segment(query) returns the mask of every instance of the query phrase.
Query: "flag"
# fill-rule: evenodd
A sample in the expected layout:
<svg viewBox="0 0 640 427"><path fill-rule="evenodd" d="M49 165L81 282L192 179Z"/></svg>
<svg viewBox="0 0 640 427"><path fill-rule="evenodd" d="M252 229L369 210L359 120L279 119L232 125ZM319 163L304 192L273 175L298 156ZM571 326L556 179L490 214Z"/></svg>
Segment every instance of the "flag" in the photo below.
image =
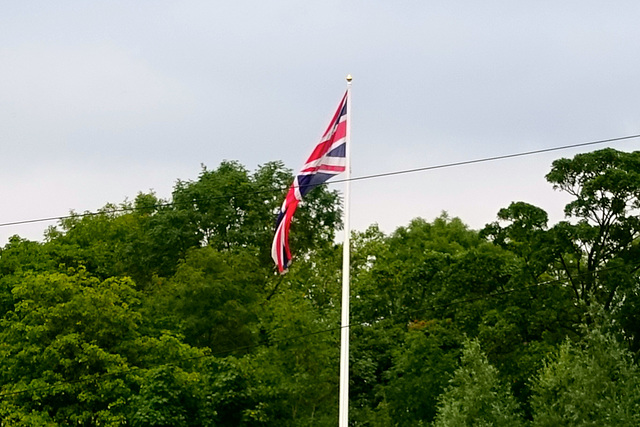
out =
<svg viewBox="0 0 640 427"><path fill-rule="evenodd" d="M348 90L344 95L330 123L319 142L300 171L295 178L281 207L276 220L276 229L272 247L272 256L280 273L285 272L289 266L292 258L288 241L290 225L296 209L299 203L307 193L333 176L345 171L347 166L346 152L347 116L347 106Z"/></svg>

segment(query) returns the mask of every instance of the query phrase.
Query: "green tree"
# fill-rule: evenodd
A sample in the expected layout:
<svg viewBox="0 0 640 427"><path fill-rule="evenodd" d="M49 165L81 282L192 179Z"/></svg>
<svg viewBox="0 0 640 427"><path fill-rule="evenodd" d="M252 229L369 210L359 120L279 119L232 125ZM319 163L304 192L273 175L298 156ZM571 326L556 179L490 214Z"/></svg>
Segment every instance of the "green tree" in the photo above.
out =
<svg viewBox="0 0 640 427"><path fill-rule="evenodd" d="M627 153L608 148L594 152L576 155L573 159L561 159L554 161L551 171L546 178L555 188L571 195L575 199L565 206L566 217L577 219L577 223L562 222L555 227L559 239L566 241L565 254L561 254L561 261L576 295L579 299L588 302L593 297L607 309L623 303L624 296L630 289L624 286L627 281L607 280L607 274L599 274L600 270L612 267L618 268L619 263L629 265L631 273L637 272L640 267L635 261L640 254L638 239L640 235L640 220L637 215L637 210L640 206L640 152Z"/></svg>
<svg viewBox="0 0 640 427"><path fill-rule="evenodd" d="M44 246L40 243L27 240L15 235L10 238L8 243L4 247L0 248L0 317L4 316L8 311L14 310L14 299L12 293L12 289L20 282L22 275L28 272L42 272L51 270L55 270L56 266L54 261Z"/></svg>
<svg viewBox="0 0 640 427"><path fill-rule="evenodd" d="M263 425L296 426L334 426L337 420L339 356L339 331L335 328L337 316L324 317L313 303L304 294L297 292L280 292L265 304L262 315L261 327L265 333L266 344L255 350L250 362L256 384L251 394L254 401L259 402L252 408L246 408L245 417Z"/></svg>
<svg viewBox="0 0 640 427"><path fill-rule="evenodd" d="M460 366L455 372L449 386L441 397L437 415L434 425L438 427L487 426L503 426L507 427L523 425L517 402L508 387L501 382L497 369L490 364L483 353L477 340L468 340L465 344Z"/></svg>
<svg viewBox="0 0 640 427"><path fill-rule="evenodd" d="M208 389L199 372L187 372L174 366L162 365L145 371L140 383L139 391L129 399L127 407L128 416L127 417L128 423L135 427L178 427L215 426L217 414L207 393Z"/></svg>
<svg viewBox="0 0 640 427"><path fill-rule="evenodd" d="M28 274L12 290L16 306L0 322L1 383L3 393L10 397L3 400L3 410L17 406L27 419L29 413L36 412L61 424L88 424L101 423L112 426L124 419L121 411L130 392L130 385L126 378L125 343L135 338L137 317L127 308L140 302L127 280L109 280L101 283L80 271L69 274L53 273L36 275ZM96 374L108 375L103 381L90 380Z"/></svg>
<svg viewBox="0 0 640 427"><path fill-rule="evenodd" d="M237 162L224 162L215 170L203 169L197 181L178 181L173 193L173 209L183 213L187 221L184 225L183 233L202 244L208 245L222 251L237 248L250 248L265 263L270 263L270 251L276 213L293 178L290 171L284 168L281 162L266 163L252 175ZM331 244L337 227L341 224L341 211L339 207L337 193L322 187L311 192L307 195L292 224L291 239L291 246L297 256L302 257L314 249Z"/></svg>
<svg viewBox="0 0 640 427"><path fill-rule="evenodd" d="M195 360L203 354L169 335L145 335L141 333L144 320L138 310L142 295L129 278L112 278L102 281L90 275L83 269L71 270L65 272L25 273L11 291L15 306L0 321L0 392L3 396L0 406L0 412L7 425L24 425L29 423L51 425L120 425L128 419L129 400L137 394L146 370L153 366L175 363L178 370L194 370L194 365L188 360Z"/></svg>
<svg viewBox="0 0 640 427"><path fill-rule="evenodd" d="M140 193L133 202L125 202L120 205L108 204L96 214L73 214L48 231L46 247L54 263L76 268L80 266L103 279L114 276L130 276L142 290L152 285L155 277L169 277L176 273L179 264L193 248L209 246L219 251L242 251L251 253L264 266L271 266L270 248L274 229L275 215L293 178L290 172L279 162L268 163L260 167L252 174L237 162L222 162L217 169L211 170L204 167L196 181L177 181L170 201L157 198L153 193ZM335 231L342 224L337 192L321 187L309 193L292 224L291 245L297 257L303 258L312 252L332 245Z"/></svg>
<svg viewBox="0 0 640 427"><path fill-rule="evenodd" d="M568 219L548 228L546 211L524 202L516 202L498 212L498 221L488 225L480 232L482 236L518 257L520 267L512 270L511 283L519 283L523 290L509 297L511 308L486 312L481 322L478 335L489 358L501 371L516 382L515 392L528 414L530 391L526 381L539 367L546 354L568 336L575 341L582 333L574 326L588 319L588 306L593 303L604 306L614 317L618 330L631 344L634 350L640 349L640 329L637 322L640 303L638 271L640 224L636 214L640 203L640 153L625 153L611 149L579 154L572 159L559 159L554 162L547 179L558 190L568 193L574 199L564 207Z"/></svg>
<svg viewBox="0 0 640 427"><path fill-rule="evenodd" d="M455 258L482 243L475 232L471 230L457 218L450 218L445 213L431 223L419 218L415 219L406 227L400 227L389 236L385 236L375 226L360 234L356 233L354 241L352 277L354 291L356 298L353 302L353 317L360 322L370 322L382 318L393 318L396 322L405 324L416 319L416 313L422 313L425 307L430 307L436 302L434 296L442 291L442 282L450 270Z"/></svg>
<svg viewBox="0 0 640 427"><path fill-rule="evenodd" d="M599 325L587 332L584 341L576 343L567 340L533 380L533 426L556 426L560 425L583 426L636 426L640 424L640 375L630 352L609 333L604 333Z"/></svg>
<svg viewBox="0 0 640 427"><path fill-rule="evenodd" d="M451 375L456 367L462 345L462 336L450 322L442 322L432 320L413 322L409 325L409 330L404 336L404 342L397 343L392 350L393 364L385 374L388 382L382 390L384 400L381 406L389 414L389 418L396 426L413 425L426 425L432 421L436 414L437 397L443 392Z"/></svg>
<svg viewBox="0 0 640 427"><path fill-rule="evenodd" d="M58 227L51 227L46 234L45 248L52 259L59 265L72 268L82 267L97 277L104 279L115 276L131 276L137 285L143 288L149 284L154 274L163 273L168 269L161 263L169 261L160 257L161 253L151 251L149 247L151 223L164 202L153 195L140 193L133 203L127 201L119 205L107 204L96 213L73 214L61 220ZM178 261L173 259L174 264Z"/></svg>
<svg viewBox="0 0 640 427"><path fill-rule="evenodd" d="M548 215L543 209L524 202L513 202L506 208L500 209L497 216L499 221L486 225L479 235L490 239L493 243L510 251L522 258L524 262L525 272L533 282L538 281L543 273L547 272L554 259L553 245L547 229ZM502 226L503 222L507 225Z"/></svg>
<svg viewBox="0 0 640 427"><path fill-rule="evenodd" d="M157 327L173 330L182 335L188 344L198 347L207 347L216 353L229 351L252 344L254 339L253 334L257 320L258 309L257 304L263 302L268 274L258 263L255 257L243 251L229 252L221 252L211 247L193 248L178 267L175 275L164 282L155 293L148 298L149 309L148 316L153 319Z"/></svg>
<svg viewBox="0 0 640 427"><path fill-rule="evenodd" d="M352 401L356 402L353 413L359 422L365 423L377 418L400 425L418 422L428 422L434 417L436 398L442 390L458 356L462 331L475 334L483 313L497 304L495 300L484 300L482 296L508 285L513 256L482 240L460 220L443 215L432 222L416 219L387 237L375 227L355 235L352 270L352 324L363 325L352 329L353 352ZM470 304L455 304L464 299L474 299Z"/></svg>

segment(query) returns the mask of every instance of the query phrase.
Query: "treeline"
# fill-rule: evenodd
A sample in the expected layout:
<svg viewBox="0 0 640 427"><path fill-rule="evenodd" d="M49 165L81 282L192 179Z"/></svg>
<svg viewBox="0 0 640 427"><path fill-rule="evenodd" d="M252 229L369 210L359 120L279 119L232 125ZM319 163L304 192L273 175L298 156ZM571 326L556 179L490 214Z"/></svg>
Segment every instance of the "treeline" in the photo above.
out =
<svg viewBox="0 0 640 427"><path fill-rule="evenodd" d="M203 169L197 181L178 181L170 200L161 200L152 193L140 193L133 201L107 206L93 215L73 215L48 230L42 243L14 237L0 250L0 426L332 426L337 424L341 254L333 235L341 226L340 195L324 187L312 191L296 214L290 235L295 261L289 273L277 276L270 254L274 215L293 176L280 162L269 163L252 172L235 162L224 162L215 170ZM496 222L472 231L459 219L442 215L431 222L419 218L387 235L374 226L353 236L351 283L350 419L353 426L554 426L561 425L640 426L640 379L637 356L640 349L640 154L606 149L555 161L547 178L552 186L573 196L565 211L568 220L549 226L546 211L525 202L515 202L499 211Z"/></svg>

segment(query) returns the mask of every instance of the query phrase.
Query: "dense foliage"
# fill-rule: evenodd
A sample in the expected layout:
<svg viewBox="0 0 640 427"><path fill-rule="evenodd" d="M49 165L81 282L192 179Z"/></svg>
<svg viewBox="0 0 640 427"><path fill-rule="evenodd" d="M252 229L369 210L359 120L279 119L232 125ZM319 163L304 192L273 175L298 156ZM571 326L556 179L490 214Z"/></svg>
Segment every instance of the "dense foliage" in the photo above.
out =
<svg viewBox="0 0 640 427"><path fill-rule="evenodd" d="M296 214L291 235L295 262L287 275L276 275L270 256L274 215L293 176L279 163L268 163L252 173L236 162L223 162L216 170L203 169L197 181L178 181L170 200L161 200L152 193L141 193L131 202L106 206L95 215L73 215L48 230L42 243L14 237L0 249L0 426L334 426L337 421L341 252L333 237L341 225L339 194L324 187L313 191ZM589 425L632 426L640 424L640 376L637 359L640 343L640 152L628 153L606 149L555 161L546 179L557 189L574 197L566 208L566 221L549 226L547 212L525 202L515 202L497 212L497 221L476 232L446 213L430 222L419 218L387 235L374 226L353 234L352 259L350 417L353 426Z"/></svg>

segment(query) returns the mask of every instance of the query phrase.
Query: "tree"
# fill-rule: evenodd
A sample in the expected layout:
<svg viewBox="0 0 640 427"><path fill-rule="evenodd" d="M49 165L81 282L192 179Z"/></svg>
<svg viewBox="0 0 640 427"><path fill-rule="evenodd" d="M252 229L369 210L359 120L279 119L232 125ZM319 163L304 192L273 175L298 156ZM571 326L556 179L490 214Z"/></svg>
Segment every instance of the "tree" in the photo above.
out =
<svg viewBox="0 0 640 427"><path fill-rule="evenodd" d="M217 414L207 392L209 391L199 372L186 372L174 366L162 365L144 372L139 391L129 399L127 407L127 420L134 427L203 427L215 426Z"/></svg>
<svg viewBox="0 0 640 427"><path fill-rule="evenodd" d="M640 266L636 261L640 256L640 219L637 214L640 207L640 152L627 153L608 148L594 152L576 155L573 159L561 159L554 161L551 171L546 178L557 189L572 195L575 199L565 206L565 215L578 221L574 223L562 222L553 228L556 241L565 249L558 253L559 260L577 299L590 304L592 299L609 310L614 312L634 350L640 349L639 305L638 292L639 288L638 273Z"/></svg>
<svg viewBox="0 0 640 427"><path fill-rule="evenodd" d="M414 372L421 378L414 381L402 376L401 369L394 369L394 364L401 364L408 360L425 361L419 349L430 349L435 357L444 360L448 358L447 351L439 352L434 349L438 340L450 342L450 332L436 333L437 327L422 333L433 332L432 338L419 338L417 331L407 337L408 325L434 320L430 311L441 286L443 277L455 255L481 241L460 220L443 215L432 222L417 218L388 237L374 225L362 233L354 233L352 256L352 264L351 335L351 399L352 417L362 424L381 417L387 421L408 408L417 409L414 396L418 389L430 388L434 403L442 381L433 367L417 365ZM421 386L420 381L425 378L438 381L431 386ZM422 407L418 412L428 418L433 408ZM400 342L402 350L410 353L405 356L397 352ZM436 325L440 317L435 317Z"/></svg>
<svg viewBox="0 0 640 427"><path fill-rule="evenodd" d="M497 369L490 365L477 340L467 340L464 347L460 366L455 372L449 386L441 397L437 415L434 425L438 427L487 426L502 426L509 427L523 424L519 411L518 404L508 388L501 382Z"/></svg>
<svg viewBox="0 0 640 427"><path fill-rule="evenodd" d="M583 341L576 343L567 340L533 380L533 426L544 426L571 425L578 426L636 426L640 424L640 378L637 366L633 362L632 354L609 333L603 331L601 325L588 330Z"/></svg>
<svg viewBox="0 0 640 427"><path fill-rule="evenodd" d="M547 272L549 266L553 261L554 251L547 231L548 215L543 209L524 202L513 202L506 208L500 209L497 216L499 221L486 225L480 233L482 237L488 238L495 244L514 253L523 259L526 273L533 282L537 281L543 273ZM507 223L504 227L500 223Z"/></svg>
<svg viewBox="0 0 640 427"><path fill-rule="evenodd" d="M393 420L393 425L401 426L408 425L425 425L435 418L438 397L444 390L459 358L462 345L462 336L450 322L442 322L432 320L414 322L410 324L408 333L404 334L404 342L397 344L391 352L393 356L393 366L385 373L388 383L381 390L384 396L383 408L389 413L389 419Z"/></svg>
<svg viewBox="0 0 640 427"><path fill-rule="evenodd" d="M264 332L266 342L254 351L249 361L255 382L252 387L251 400L258 403L252 408L246 408L245 415L246 420L260 421L265 425L292 426L334 426L337 420L339 356L339 331L335 330L336 316L325 317L314 303L301 292L280 292L264 304L260 326Z"/></svg>
<svg viewBox="0 0 640 427"><path fill-rule="evenodd" d="M264 266L271 266L270 250L276 213L293 178L290 172L279 162L268 163L260 167L252 174L237 162L222 162L217 169L211 170L204 167L196 181L177 181L170 201L159 199L152 193L140 193L133 202L125 202L120 205L108 204L96 214L86 215L74 214L60 221L59 228L51 228L47 235L47 250L56 263L75 268L81 266L103 279L114 276L131 276L142 290L151 286L155 277L169 277L176 273L179 264L191 249L208 246L220 251L241 251L250 253ZM309 193L292 224L291 246L298 257L308 256L311 252L333 245L334 231L341 226L341 212L337 193L322 187Z"/></svg>
<svg viewBox="0 0 640 427"><path fill-rule="evenodd" d="M252 175L237 162L224 162L215 170L203 169L197 181L178 181L173 193L173 210L185 213L184 233L199 241L200 244L208 245L222 251L238 248L250 248L265 264L270 262L270 251L275 215L293 178L290 171L284 168L281 162L272 162L262 166ZM322 187L309 193L303 202L304 208L299 210L292 224L291 245L297 255L302 257L314 249L332 243L335 230L341 223L341 213L336 192Z"/></svg>
<svg viewBox="0 0 640 427"><path fill-rule="evenodd" d="M20 282L22 275L28 272L41 272L51 270L55 270L56 266L54 261L44 246L40 243L27 240L16 235L11 237L5 247L0 248L0 318L10 311L14 310L14 298L12 294L12 289Z"/></svg>
<svg viewBox="0 0 640 427"><path fill-rule="evenodd" d="M554 161L551 172L547 176L547 180L553 184L555 189L567 192L576 198L565 207L565 216L579 219L577 224L561 223L558 230L573 243L568 249L574 253L578 261L574 268L565 268L571 277L580 298L586 301L594 295L608 310L616 300L618 285L598 280L597 270L604 268L613 260L632 261L640 254L640 247L637 241L640 236L640 220L637 215L640 204L640 152L626 153L609 148L590 153L578 154L572 159L561 159Z"/></svg>
<svg viewBox="0 0 640 427"><path fill-rule="evenodd" d="M405 324L417 318L415 314L436 303L434 296L441 291L444 278L457 257L467 253L471 249L484 242L458 218L450 218L444 214L430 223L420 218L413 219L407 227L400 227L389 236L385 236L376 227L372 227L364 233L356 235L354 241L352 277L354 291L357 297L353 302L353 317L359 321L370 322L380 318L393 318L396 322Z"/></svg>
<svg viewBox="0 0 640 427"><path fill-rule="evenodd" d="M198 347L208 347L215 353L230 351L253 344L253 330L257 321L257 304L263 301L268 273L259 266L255 257L243 251L221 252L211 247L193 248L186 256L185 260L178 266L176 274L168 280L147 300L151 308L148 315L153 319L157 327L173 330L182 335L188 344Z"/></svg>
<svg viewBox="0 0 640 427"><path fill-rule="evenodd" d="M118 414L130 392L130 385L121 372L126 370L125 343L135 338L138 318L129 311L128 305L135 305L139 300L127 280L111 280L101 283L81 271L68 274L54 273L35 275L29 274L11 290L15 300L15 309L0 320L1 363L0 378L3 392L12 397L3 401L9 407L18 407L26 415L34 411L46 414L58 423L97 423L111 424L123 419L122 413ZM91 381L91 376L97 374L110 374L104 381Z"/></svg>
<svg viewBox="0 0 640 427"><path fill-rule="evenodd" d="M129 278L111 278L101 281L82 270L70 269L66 272L25 273L11 290L15 307L0 319L0 385L3 398L0 404L0 413L9 425L23 425L43 423L53 425L120 425L128 418L129 400L137 394L146 370L153 366L174 363L177 371L194 369L193 363L202 353L186 345L176 338L167 334L147 335L141 333L144 320L138 310L142 295Z"/></svg>
<svg viewBox="0 0 640 427"><path fill-rule="evenodd" d="M585 320L586 308L593 303L601 305L613 314L620 331L635 352L640 349L640 288L638 259L640 255L640 220L637 213L640 208L640 152L626 153L609 148L577 155L570 159L555 160L546 178L556 189L567 193L574 198L564 207L567 219L548 229L546 211L524 202L516 202L498 212L498 222L487 225L481 233L495 244L517 255L523 261L522 282L531 284L544 283L549 291L553 289L554 298L545 298L538 306L548 314L547 330L558 338L563 334L576 338L578 331L572 326Z"/></svg>

